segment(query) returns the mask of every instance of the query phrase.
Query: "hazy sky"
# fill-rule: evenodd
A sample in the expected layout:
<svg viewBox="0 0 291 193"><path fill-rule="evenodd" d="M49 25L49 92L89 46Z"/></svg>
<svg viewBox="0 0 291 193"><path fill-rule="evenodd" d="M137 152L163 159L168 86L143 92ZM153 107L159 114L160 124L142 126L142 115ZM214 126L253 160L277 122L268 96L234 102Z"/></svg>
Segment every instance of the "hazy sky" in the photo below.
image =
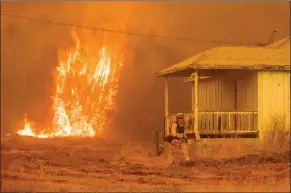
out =
<svg viewBox="0 0 291 193"><path fill-rule="evenodd" d="M164 36L186 37L195 39L233 42L245 45L268 41L270 34L274 28L279 29L279 37L290 35L290 9L289 2L154 2L131 2L2 2L1 12L5 13L69 23L142 33L147 33ZM66 48L72 44L72 40L69 34L71 28L13 18L1 17L1 101L2 131L14 131L26 112L36 119L48 123L49 108L52 82L51 74L52 70L57 64L57 49ZM155 119L157 127L163 127L164 97L163 92L163 80L155 77L154 73L208 48L216 45L212 43L192 42L149 38L126 35L127 42L128 62L121 77L118 124L120 130L126 133L136 131L136 133L146 132L146 122L151 116ZM182 99L190 102L189 85L177 80L170 83L170 112L190 110L189 103L183 102L178 105L173 105L175 100ZM110 33L107 34L110 39Z"/></svg>

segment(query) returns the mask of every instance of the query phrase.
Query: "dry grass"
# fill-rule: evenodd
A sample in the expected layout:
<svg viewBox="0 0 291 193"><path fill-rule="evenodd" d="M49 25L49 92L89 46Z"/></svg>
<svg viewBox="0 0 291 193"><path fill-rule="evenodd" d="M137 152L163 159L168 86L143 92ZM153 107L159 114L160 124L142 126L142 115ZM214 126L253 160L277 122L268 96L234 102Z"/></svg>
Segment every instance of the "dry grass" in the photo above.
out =
<svg viewBox="0 0 291 193"><path fill-rule="evenodd" d="M280 116L276 115L271 120L269 125L262 133L260 137L260 144L259 144L262 151L269 152L275 152L279 153L283 152L290 151L290 124L287 125L284 118Z"/></svg>
<svg viewBox="0 0 291 193"><path fill-rule="evenodd" d="M1 188L1 192L27 193L32 193L39 192L39 189L37 192L37 183L35 182L29 182L14 180L5 183L5 187L3 187ZM45 191L47 192L51 192L66 193L70 192L70 188L68 185L60 184L47 184L47 187L45 187ZM86 189L83 188L77 191L84 192L90 192Z"/></svg>
<svg viewBox="0 0 291 193"><path fill-rule="evenodd" d="M211 139L201 139L201 141L193 141L193 144L189 145L189 150L192 155L193 159L207 158L208 159L221 159L233 157L240 157L244 156L248 154L265 153L274 153L285 154L290 152L290 124L288 124L283 117L278 116L274 116L271 120L269 126L259 133L261 134L258 139L233 138Z"/></svg>
<svg viewBox="0 0 291 193"><path fill-rule="evenodd" d="M232 138L231 138L223 138L219 139L202 139L202 140L198 142L194 142L193 144L189 145L189 152L193 160L202 159L212 159L217 160L221 159L236 158L247 155L248 154L258 153L257 143L257 139Z"/></svg>
<svg viewBox="0 0 291 193"><path fill-rule="evenodd" d="M178 165L172 169L165 169L163 163L163 156L148 155L150 151L154 152L154 144L108 142L96 140L89 141L81 140L36 140L32 143L30 138L18 138L4 141L5 148L0 150L2 154L1 161L1 191L8 192L39 192L43 191L50 192L94 192L103 190L118 191L129 191L132 187L135 192L139 190L148 191L155 189L160 190L164 189L174 192L172 185L178 185L186 191L201 191L205 192L222 191L257 191L267 191L271 190L276 192L289 191L290 181L289 173L290 167L288 160L290 156L254 153L257 139L208 139L193 143L189 148L193 164L187 165ZM10 143L19 140L23 143ZM279 183L281 187L277 187Z"/></svg>
<svg viewBox="0 0 291 193"><path fill-rule="evenodd" d="M4 188L1 188L1 192L4 191L2 192L6 192L23 193L33 193L35 192L34 188L30 185L26 183L21 183L14 181L12 181L12 182L3 189Z"/></svg>

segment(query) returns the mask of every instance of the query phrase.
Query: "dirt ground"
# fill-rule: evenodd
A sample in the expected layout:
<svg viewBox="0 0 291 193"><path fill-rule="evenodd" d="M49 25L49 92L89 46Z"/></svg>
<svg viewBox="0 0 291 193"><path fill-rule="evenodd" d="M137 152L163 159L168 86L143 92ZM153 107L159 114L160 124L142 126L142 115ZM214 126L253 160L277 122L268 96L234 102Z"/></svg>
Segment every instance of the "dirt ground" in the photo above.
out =
<svg viewBox="0 0 291 193"><path fill-rule="evenodd" d="M156 157L153 143L141 142L120 142L98 139L78 139L74 138L60 139L36 139L28 137L2 137L1 144L1 191L10 192L35 192L44 191L49 192L92 191L124 191L140 192L144 191L163 192L201 191L216 192L236 191L273 192L290 192L290 151L283 151L275 153L269 153L258 151L255 147L256 139L228 139L204 140L188 145L192 161L190 165L183 165L178 154L176 165L170 168L164 168L164 162L167 146L163 155Z"/></svg>

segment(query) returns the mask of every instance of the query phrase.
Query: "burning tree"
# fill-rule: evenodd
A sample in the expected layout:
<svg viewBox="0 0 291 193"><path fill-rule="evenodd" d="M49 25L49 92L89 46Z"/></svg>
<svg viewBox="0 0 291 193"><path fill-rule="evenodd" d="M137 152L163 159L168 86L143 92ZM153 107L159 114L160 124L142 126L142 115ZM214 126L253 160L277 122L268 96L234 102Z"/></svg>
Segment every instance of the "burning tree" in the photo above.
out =
<svg viewBox="0 0 291 193"><path fill-rule="evenodd" d="M82 44L76 33L72 33L75 41L75 47L67 51L65 60L61 59L56 69L55 82L55 93L53 97L53 106L52 108L54 115L51 128L47 129L43 129L39 132L35 132L35 128L33 128L31 123L26 118L24 129L17 132L17 134L42 138L70 136L79 136L90 137L98 135L106 135L111 124L109 120L108 113L114 110L116 97L118 90L118 83L123 63L123 56L120 48L116 45L107 44L98 46L98 52L90 50L88 46Z"/></svg>

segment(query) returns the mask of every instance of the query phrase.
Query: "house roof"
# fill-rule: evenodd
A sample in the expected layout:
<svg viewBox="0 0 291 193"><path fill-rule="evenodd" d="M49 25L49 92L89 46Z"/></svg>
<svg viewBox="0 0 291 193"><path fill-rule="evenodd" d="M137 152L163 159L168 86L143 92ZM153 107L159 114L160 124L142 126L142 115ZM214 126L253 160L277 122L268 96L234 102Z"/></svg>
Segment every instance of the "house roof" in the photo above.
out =
<svg viewBox="0 0 291 193"><path fill-rule="evenodd" d="M222 46L216 47L212 49L207 50L185 60L172 66L162 70L156 75L161 76L173 74L178 72L187 71L195 69L265 69L269 70L273 69L282 70L290 70L290 37L285 38L266 46L262 47L256 46L239 46L241 47Z"/></svg>

